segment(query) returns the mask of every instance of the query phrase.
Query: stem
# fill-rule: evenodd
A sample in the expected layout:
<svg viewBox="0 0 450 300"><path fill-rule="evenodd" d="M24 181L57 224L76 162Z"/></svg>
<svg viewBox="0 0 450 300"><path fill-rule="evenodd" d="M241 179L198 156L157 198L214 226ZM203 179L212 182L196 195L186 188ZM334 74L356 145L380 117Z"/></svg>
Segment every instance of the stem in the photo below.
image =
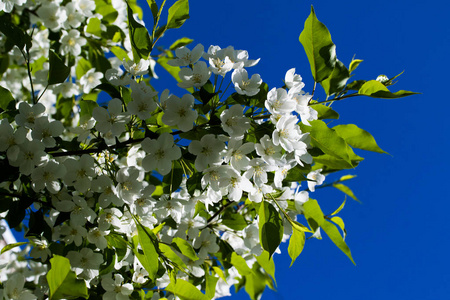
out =
<svg viewBox="0 0 450 300"><path fill-rule="evenodd" d="M226 209L230 205L235 203L236 202L232 201L224 205L215 213L207 220L207 225L209 225L213 219Z"/></svg>
<svg viewBox="0 0 450 300"><path fill-rule="evenodd" d="M354 97L356 96L360 96L360 94L356 93L352 93L354 94L351 94L344 96L336 98L329 100L313 103L309 103L308 105L315 105L327 103L331 102L338 101L348 98Z"/></svg>
<svg viewBox="0 0 450 300"><path fill-rule="evenodd" d="M26 55L25 52L22 50L20 50L26 62L27 66L27 71L30 83L31 89L31 93L34 106L38 101L35 96L32 77L31 70L31 68L29 58L29 52L27 48L26 50Z"/></svg>

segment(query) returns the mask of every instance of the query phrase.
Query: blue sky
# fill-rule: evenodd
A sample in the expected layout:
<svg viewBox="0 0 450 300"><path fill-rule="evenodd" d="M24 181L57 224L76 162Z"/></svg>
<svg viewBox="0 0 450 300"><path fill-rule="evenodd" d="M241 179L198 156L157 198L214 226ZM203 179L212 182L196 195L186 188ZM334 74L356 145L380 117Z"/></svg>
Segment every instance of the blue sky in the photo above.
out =
<svg viewBox="0 0 450 300"><path fill-rule="evenodd" d="M168 33L159 43L168 46L178 37L187 36L207 47L211 45L228 46L248 50L251 58L261 58L260 64L248 70L250 74L259 73L269 87L281 87L285 72L294 66L302 76L308 92L312 90L313 82L306 56L298 39L312 4L320 21L327 26L336 45L338 58L348 66L353 56L364 60L355 73L357 79L375 79L380 73L391 77L405 70L391 90L406 89L423 94L395 100L387 100L357 97L333 105L342 117L335 124L355 124L373 134L381 148L392 156L365 152L356 152L366 159L354 170L347 172L359 176L348 184L364 204L349 201L341 214L348 230L347 242L358 266L353 265L328 239L307 241L304 251L291 268L285 245L281 247L283 255L276 255L278 292L266 291L262 299L396 299L447 299L450 292L448 213L450 208L447 185L448 155L449 141L447 80L450 28L447 23L449 4L443 1L293 1L252 0L227 2L204 0L192 0L190 4L191 18L180 29ZM327 214L337 207L345 199L339 191L324 189L311 196L317 199ZM233 299L248 299L246 292L242 291Z"/></svg>

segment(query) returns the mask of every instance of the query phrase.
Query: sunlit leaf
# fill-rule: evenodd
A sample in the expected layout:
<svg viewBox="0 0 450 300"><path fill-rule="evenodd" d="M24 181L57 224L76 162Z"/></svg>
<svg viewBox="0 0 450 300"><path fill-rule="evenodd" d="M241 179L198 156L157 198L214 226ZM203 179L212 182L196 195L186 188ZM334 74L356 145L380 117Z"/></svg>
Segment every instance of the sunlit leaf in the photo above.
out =
<svg viewBox="0 0 450 300"><path fill-rule="evenodd" d="M49 293L50 291L49 300L64 299L75 299L81 297L88 299L88 293L85 281L81 279L77 279L75 272L71 271L70 261L66 258L58 255L52 255L54 256L50 259L51 267L46 276L49 287Z"/></svg>
<svg viewBox="0 0 450 300"><path fill-rule="evenodd" d="M189 282L182 279L177 279L176 282L171 281L169 285L164 289L174 294L180 298L182 300L209 300L209 298Z"/></svg>
<svg viewBox="0 0 450 300"><path fill-rule="evenodd" d="M188 0L178 0L169 8L168 12L167 25L167 29L172 29L181 27L186 20L189 19L189 4Z"/></svg>
<svg viewBox="0 0 450 300"><path fill-rule="evenodd" d="M381 153L387 153L380 148L377 144L373 136L368 132L364 130L353 124L348 124L346 125L338 125L333 128L337 133L340 136L350 145L355 148Z"/></svg>
<svg viewBox="0 0 450 300"><path fill-rule="evenodd" d="M305 234L303 231L293 230L293 232L289 240L288 253L291 259L291 265L289 266L292 266L296 259L301 253L303 250L305 242L306 239Z"/></svg>
<svg viewBox="0 0 450 300"><path fill-rule="evenodd" d="M332 72L336 63L336 55L335 46L331 39L330 33L324 24L320 22L317 18L313 7L311 7L311 13L305 22L304 29L300 35L299 39L304 48L310 64L312 74L316 82L320 82L327 78Z"/></svg>
<svg viewBox="0 0 450 300"><path fill-rule="evenodd" d="M361 201L357 198L349 187L341 183L334 183L333 186L334 187L349 196L356 201L360 202Z"/></svg>
<svg viewBox="0 0 450 300"><path fill-rule="evenodd" d="M175 244L178 251L193 261L195 261L199 259L196 254L196 253L191 245L187 241L183 239L178 237L174 237L172 241L172 245Z"/></svg>
<svg viewBox="0 0 450 300"><path fill-rule="evenodd" d="M17 242L19 243L8 244L2 248L0 254L2 254L14 248L19 247L23 245L28 244L28 242Z"/></svg>
<svg viewBox="0 0 450 300"><path fill-rule="evenodd" d="M394 93L390 92L388 88L380 82L375 80L372 80L365 82L361 87L358 92L359 94L376 98L383 98L387 99L398 98L404 97L416 94L421 94L419 93L402 90L399 91Z"/></svg>
<svg viewBox="0 0 450 300"><path fill-rule="evenodd" d="M321 227L323 230L338 248L347 255L348 258L356 265L352 257L351 252L349 248L340 234L339 231L334 224L328 221L324 221Z"/></svg>

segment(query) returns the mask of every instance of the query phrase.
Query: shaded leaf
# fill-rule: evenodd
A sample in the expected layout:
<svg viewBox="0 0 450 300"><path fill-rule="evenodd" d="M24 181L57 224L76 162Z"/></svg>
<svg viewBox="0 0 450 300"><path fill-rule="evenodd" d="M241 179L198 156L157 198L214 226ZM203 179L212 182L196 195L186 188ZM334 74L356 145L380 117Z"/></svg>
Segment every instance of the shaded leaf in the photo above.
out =
<svg viewBox="0 0 450 300"><path fill-rule="evenodd" d="M64 64L63 60L52 50L50 50L49 53L49 62L50 68L49 66L48 81L48 85L58 84L59 83L63 83L67 78L70 74L70 68Z"/></svg>
<svg viewBox="0 0 450 300"><path fill-rule="evenodd" d="M14 108L15 100L9 90L1 86L0 87L0 108L4 110L12 109Z"/></svg>
<svg viewBox="0 0 450 300"><path fill-rule="evenodd" d="M329 96L342 91L346 85L347 81L350 77L350 73L349 71L342 62L336 59L336 63L334 68L332 72L329 77L322 81L321 84L325 91L328 96Z"/></svg>
<svg viewBox="0 0 450 300"><path fill-rule="evenodd" d="M129 30L132 49L134 61L139 63L140 58L147 59L152 49L152 44L150 36L146 28L135 20L133 15L133 11L129 5L127 5L128 16Z"/></svg>
<svg viewBox="0 0 450 300"><path fill-rule="evenodd" d="M270 256L275 252L281 242L283 234L283 223L281 218L277 210L268 202L264 201L260 206L259 213L259 229L261 246L262 246L264 250L268 251Z"/></svg>

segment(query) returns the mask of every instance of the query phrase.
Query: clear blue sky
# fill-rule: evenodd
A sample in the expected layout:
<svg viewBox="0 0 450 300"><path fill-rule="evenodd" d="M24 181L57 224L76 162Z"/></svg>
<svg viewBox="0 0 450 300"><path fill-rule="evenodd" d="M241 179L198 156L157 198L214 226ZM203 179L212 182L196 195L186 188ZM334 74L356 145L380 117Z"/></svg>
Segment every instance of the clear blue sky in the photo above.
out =
<svg viewBox="0 0 450 300"><path fill-rule="evenodd" d="M354 55L364 61L355 72L358 79L375 79L380 73L391 77L405 70L393 91L403 89L424 93L412 97L394 100L355 98L333 105L342 118L334 124L354 123L373 134L380 146L393 156L361 152L356 152L367 159L349 173L359 175L349 185L364 204L349 201L341 214L348 228L347 240L357 265L353 265L328 239L307 241L304 251L291 269L285 244L282 248L283 254L276 256L278 292L266 291L262 300L286 299L448 299L450 292L448 213L450 208L447 184L449 138L448 113L448 64L450 28L448 21L449 4L445 1L306 1L295 0L275 1L263 0L231 1L191 0L191 17L180 30L167 33L160 43L169 46L177 37L186 36L207 47L211 44L249 50L250 58L262 58L258 66L249 69L249 74L258 73L270 87L281 87L285 72L294 66L306 83L306 90L312 90L312 79L306 56L297 39L313 4L318 17L328 28L337 47L337 57L347 65ZM328 214L339 205L344 197L339 191L322 191L313 194ZM233 299L249 299L244 290Z"/></svg>

